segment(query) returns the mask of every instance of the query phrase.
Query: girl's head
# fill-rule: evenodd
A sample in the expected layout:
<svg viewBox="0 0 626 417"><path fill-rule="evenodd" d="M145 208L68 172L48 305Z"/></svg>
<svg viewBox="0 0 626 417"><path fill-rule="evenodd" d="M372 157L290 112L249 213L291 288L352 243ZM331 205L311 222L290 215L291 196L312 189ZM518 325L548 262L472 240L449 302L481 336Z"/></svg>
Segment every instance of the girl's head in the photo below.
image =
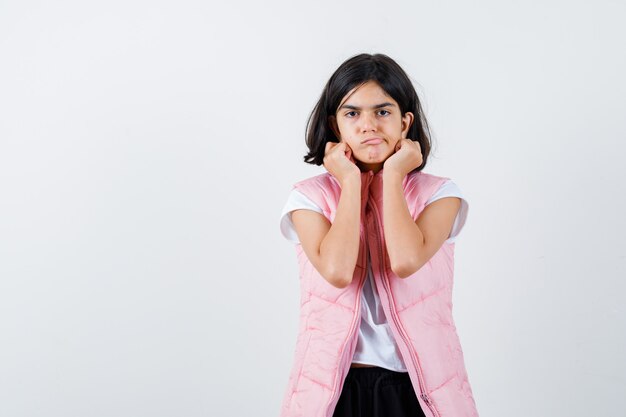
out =
<svg viewBox="0 0 626 417"><path fill-rule="evenodd" d="M306 143L309 150L303 161L322 166L326 142L346 142L352 150L352 155L361 171L373 170L378 171L386 159L393 154L397 142L403 138L419 142L422 153L423 163L414 170L419 172L426 164L431 147L430 132L416 92L406 73L395 61L383 54L360 54L347 60L336 70L327 83L307 122L306 133ZM381 138L380 144L362 143L369 138Z"/></svg>

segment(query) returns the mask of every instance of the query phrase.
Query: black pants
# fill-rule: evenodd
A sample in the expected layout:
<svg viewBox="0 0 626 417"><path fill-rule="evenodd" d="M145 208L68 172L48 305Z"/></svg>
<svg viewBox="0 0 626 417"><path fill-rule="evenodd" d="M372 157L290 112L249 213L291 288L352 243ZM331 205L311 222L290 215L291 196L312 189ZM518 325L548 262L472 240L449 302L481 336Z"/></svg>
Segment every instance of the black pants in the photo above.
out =
<svg viewBox="0 0 626 417"><path fill-rule="evenodd" d="M407 372L398 372L380 367L362 367L360 368L350 368L345 380L339 400L332 416L334 417L423 417L424 415Z"/></svg>

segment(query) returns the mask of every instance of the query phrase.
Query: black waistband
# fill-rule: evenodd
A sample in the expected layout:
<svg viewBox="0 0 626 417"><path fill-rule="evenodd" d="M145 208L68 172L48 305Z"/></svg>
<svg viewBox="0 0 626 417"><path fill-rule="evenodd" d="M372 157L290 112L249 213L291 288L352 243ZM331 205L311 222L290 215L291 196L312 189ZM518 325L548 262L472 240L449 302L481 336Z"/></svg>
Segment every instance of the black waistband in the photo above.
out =
<svg viewBox="0 0 626 417"><path fill-rule="evenodd" d="M410 383L410 378L407 372L400 372L376 366L372 367L352 367L350 368L346 378L346 382L353 380L357 380L362 388L373 388L378 385L379 386L391 385L401 383Z"/></svg>

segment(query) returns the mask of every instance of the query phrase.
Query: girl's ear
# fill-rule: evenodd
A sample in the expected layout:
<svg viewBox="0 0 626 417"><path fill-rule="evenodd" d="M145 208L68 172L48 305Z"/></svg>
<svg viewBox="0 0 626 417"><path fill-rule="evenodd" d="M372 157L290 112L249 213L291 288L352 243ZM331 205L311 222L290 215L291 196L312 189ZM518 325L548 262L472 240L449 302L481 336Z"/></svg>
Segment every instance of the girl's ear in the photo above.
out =
<svg viewBox="0 0 626 417"><path fill-rule="evenodd" d="M332 131L336 137L337 139L341 141L341 139L335 116L329 116L328 118L328 122Z"/></svg>
<svg viewBox="0 0 626 417"><path fill-rule="evenodd" d="M402 118L402 138L406 139L406 137L414 119L414 115L410 112L406 112L404 116Z"/></svg>

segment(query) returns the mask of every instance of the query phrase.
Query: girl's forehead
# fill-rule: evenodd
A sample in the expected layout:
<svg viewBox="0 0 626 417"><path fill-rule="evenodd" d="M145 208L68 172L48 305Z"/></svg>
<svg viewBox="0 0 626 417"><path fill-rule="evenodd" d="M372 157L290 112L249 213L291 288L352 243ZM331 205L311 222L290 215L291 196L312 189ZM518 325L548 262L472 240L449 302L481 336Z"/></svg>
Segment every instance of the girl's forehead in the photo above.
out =
<svg viewBox="0 0 626 417"><path fill-rule="evenodd" d="M395 102L377 82L373 81L368 81L355 87L344 96L340 102L338 108L347 103L358 105L362 102L366 102L383 98L389 101Z"/></svg>

